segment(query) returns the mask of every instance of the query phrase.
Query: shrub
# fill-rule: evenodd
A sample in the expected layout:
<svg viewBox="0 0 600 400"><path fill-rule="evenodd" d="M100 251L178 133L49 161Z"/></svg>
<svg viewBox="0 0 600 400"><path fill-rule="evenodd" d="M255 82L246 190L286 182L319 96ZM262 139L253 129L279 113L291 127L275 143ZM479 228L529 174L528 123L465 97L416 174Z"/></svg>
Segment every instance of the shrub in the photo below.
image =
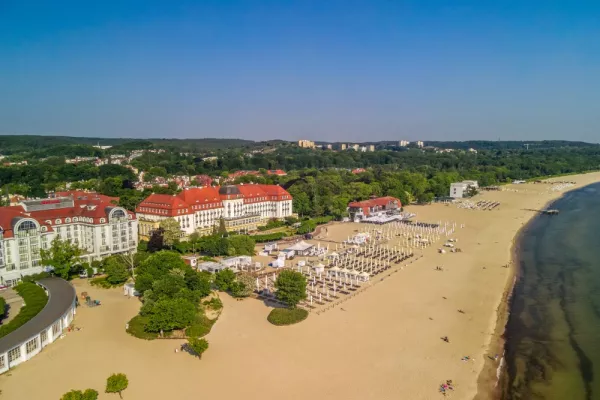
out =
<svg viewBox="0 0 600 400"><path fill-rule="evenodd" d="M42 272L37 274L27 275L22 278L22 282L26 282L33 283L42 279L47 278L52 276L52 274L48 272Z"/></svg>
<svg viewBox="0 0 600 400"><path fill-rule="evenodd" d="M108 281L106 276L102 276L104 277L99 277L93 278L89 281L92 286L95 286L106 289L122 285L119 283L114 284Z"/></svg>
<svg viewBox="0 0 600 400"><path fill-rule="evenodd" d="M147 332L145 329L149 319L149 317L145 316L137 315L129 321L128 326L127 332L133 336L141 339L148 340L152 340L157 338L158 334L154 332Z"/></svg>
<svg viewBox="0 0 600 400"><path fill-rule="evenodd" d="M300 308L274 308L269 314L267 318L269 322L273 324L273 325L282 326L294 324L302 321L308 317L308 311Z"/></svg>
<svg viewBox="0 0 600 400"><path fill-rule="evenodd" d="M1 320L6 317L6 312L7 304L5 299L1 297L0 298L0 320Z"/></svg>
<svg viewBox="0 0 600 400"><path fill-rule="evenodd" d="M203 302L204 305L209 307L214 310L218 310L222 308L223 306L222 302L218 297L214 297L211 299Z"/></svg>
<svg viewBox="0 0 600 400"><path fill-rule="evenodd" d="M210 331L214 322L207 317L201 312L197 314L197 315L192 325L186 329L186 335L189 337L202 337L208 334Z"/></svg>
<svg viewBox="0 0 600 400"><path fill-rule="evenodd" d="M16 317L7 324L0 327L0 338L5 336L19 328L38 314L45 306L47 304L48 298L44 290L36 284L28 282L24 282L15 287L16 292L23 298L25 305L19 312Z"/></svg>
<svg viewBox="0 0 600 400"><path fill-rule="evenodd" d="M202 354L207 350L209 346L208 342L205 339L191 338L189 339L188 340L188 344L189 348L195 352L200 359L202 355Z"/></svg>
<svg viewBox="0 0 600 400"><path fill-rule="evenodd" d="M284 232L277 232L275 233L259 235L253 235L252 237L256 243L261 243L275 241L280 240L284 237L286 236Z"/></svg>

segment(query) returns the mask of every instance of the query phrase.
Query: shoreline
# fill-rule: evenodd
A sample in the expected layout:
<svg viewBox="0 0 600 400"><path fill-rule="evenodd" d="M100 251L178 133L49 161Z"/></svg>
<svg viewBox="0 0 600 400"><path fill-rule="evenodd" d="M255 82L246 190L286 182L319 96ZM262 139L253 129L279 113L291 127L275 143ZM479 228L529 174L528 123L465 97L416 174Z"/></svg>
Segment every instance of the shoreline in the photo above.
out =
<svg viewBox="0 0 600 400"><path fill-rule="evenodd" d="M500 303L496 309L497 317L491 340L486 349L487 354L496 354L501 355L500 362L496 362L487 357L477 379L477 392L472 400L502 400L507 377L505 356L506 346L506 333L508 321L511 314L512 300L521 271L519 256L519 247L523 236L526 232L528 227L538 218L543 217L543 214L534 214L516 231L511 243L510 254L509 273ZM543 209L547 209L557 201L572 192L600 182L599 179L595 181L577 184L572 188L550 199L543 205Z"/></svg>

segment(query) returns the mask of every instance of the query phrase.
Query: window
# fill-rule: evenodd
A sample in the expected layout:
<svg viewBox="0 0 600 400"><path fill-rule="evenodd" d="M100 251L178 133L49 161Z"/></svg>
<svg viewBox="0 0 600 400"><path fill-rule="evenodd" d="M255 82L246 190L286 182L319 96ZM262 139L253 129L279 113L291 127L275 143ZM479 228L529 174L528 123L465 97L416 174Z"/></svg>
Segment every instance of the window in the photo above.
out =
<svg viewBox="0 0 600 400"><path fill-rule="evenodd" d="M65 223L70 223L71 221L71 219L70 218L66 218Z"/></svg>
<svg viewBox="0 0 600 400"><path fill-rule="evenodd" d="M105 218L101 218L100 221L100 223L106 223L106 222Z"/></svg>
<svg viewBox="0 0 600 400"><path fill-rule="evenodd" d="M43 344L45 344L47 340L47 330L43 330L45 331L42 331L40 335L42 345Z"/></svg>
<svg viewBox="0 0 600 400"><path fill-rule="evenodd" d="M60 224L61 222L61 220L60 219L56 219L55 222L56 224Z"/></svg>
<svg viewBox="0 0 600 400"><path fill-rule="evenodd" d="M36 350L38 347L38 345L37 338L33 338L35 339L32 339L26 343L26 353L29 354Z"/></svg>
<svg viewBox="0 0 600 400"><path fill-rule="evenodd" d="M15 361L21 357L21 354L20 347L18 347L11 349L8 353L8 358L9 362Z"/></svg>
<svg viewBox="0 0 600 400"><path fill-rule="evenodd" d="M0 369L4 369L6 366L6 362L5 357L6 356L2 355L0 357Z"/></svg>

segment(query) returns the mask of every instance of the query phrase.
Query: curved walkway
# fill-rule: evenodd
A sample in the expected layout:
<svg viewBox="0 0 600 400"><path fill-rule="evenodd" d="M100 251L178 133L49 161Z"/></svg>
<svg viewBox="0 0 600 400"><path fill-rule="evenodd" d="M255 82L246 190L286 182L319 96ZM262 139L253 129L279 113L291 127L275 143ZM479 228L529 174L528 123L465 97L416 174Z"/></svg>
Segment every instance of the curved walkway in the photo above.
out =
<svg viewBox="0 0 600 400"><path fill-rule="evenodd" d="M36 282L48 293L48 302L41 312L15 331L0 339L0 374L22 362L26 361L40 352L42 348L51 343L62 334L63 330L71 323L75 310L77 298L74 287L65 280L58 278L46 278Z"/></svg>

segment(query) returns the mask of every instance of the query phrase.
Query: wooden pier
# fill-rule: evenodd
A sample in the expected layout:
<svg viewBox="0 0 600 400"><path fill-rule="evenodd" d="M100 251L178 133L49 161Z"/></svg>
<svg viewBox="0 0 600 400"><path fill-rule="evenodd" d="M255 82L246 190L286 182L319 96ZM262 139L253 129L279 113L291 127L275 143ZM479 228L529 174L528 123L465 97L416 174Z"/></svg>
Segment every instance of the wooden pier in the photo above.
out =
<svg viewBox="0 0 600 400"><path fill-rule="evenodd" d="M545 209L547 210L542 210L542 213L548 215L557 215L559 214L559 210L555 209Z"/></svg>

